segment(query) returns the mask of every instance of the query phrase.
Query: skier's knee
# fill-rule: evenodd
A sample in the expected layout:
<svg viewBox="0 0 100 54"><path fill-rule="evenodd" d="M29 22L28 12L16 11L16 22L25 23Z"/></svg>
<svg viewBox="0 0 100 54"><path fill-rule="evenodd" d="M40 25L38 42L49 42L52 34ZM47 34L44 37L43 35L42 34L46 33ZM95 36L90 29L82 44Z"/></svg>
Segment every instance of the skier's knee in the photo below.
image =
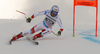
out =
<svg viewBox="0 0 100 54"><path fill-rule="evenodd" d="M35 33L35 31L34 27L30 30L32 32L30 33Z"/></svg>

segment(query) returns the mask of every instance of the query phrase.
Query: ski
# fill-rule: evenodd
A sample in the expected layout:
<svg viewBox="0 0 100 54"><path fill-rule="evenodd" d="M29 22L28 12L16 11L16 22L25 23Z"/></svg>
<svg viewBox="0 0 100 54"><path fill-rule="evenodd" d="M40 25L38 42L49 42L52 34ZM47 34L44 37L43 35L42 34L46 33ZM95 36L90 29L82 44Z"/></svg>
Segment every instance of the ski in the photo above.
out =
<svg viewBox="0 0 100 54"><path fill-rule="evenodd" d="M39 45L39 43L34 40L33 41L31 37L27 37L30 41L36 45ZM12 38L9 42L10 46L12 44L13 40Z"/></svg>
<svg viewBox="0 0 100 54"><path fill-rule="evenodd" d="M10 46L12 43L12 41L9 41Z"/></svg>
<svg viewBox="0 0 100 54"><path fill-rule="evenodd" d="M9 42L10 46L11 45L13 40L12 38Z"/></svg>
<svg viewBox="0 0 100 54"><path fill-rule="evenodd" d="M36 45L39 45L39 43L34 40L29 36L26 37L30 40L30 41Z"/></svg>

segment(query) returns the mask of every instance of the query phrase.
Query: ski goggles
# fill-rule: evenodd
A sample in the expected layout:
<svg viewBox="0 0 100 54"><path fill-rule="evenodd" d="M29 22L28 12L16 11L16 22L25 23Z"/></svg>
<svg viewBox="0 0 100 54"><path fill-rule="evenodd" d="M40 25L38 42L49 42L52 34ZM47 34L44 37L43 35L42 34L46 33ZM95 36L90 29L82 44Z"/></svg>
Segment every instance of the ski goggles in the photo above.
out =
<svg viewBox="0 0 100 54"><path fill-rule="evenodd" d="M52 14L57 15L58 13L59 12L51 11L51 13L54 13Z"/></svg>

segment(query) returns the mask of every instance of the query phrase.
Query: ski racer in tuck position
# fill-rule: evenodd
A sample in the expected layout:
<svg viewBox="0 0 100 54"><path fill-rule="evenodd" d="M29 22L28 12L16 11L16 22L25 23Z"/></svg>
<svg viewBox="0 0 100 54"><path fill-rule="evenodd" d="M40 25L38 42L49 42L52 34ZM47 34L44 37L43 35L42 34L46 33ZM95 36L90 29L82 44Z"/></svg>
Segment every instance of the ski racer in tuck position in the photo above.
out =
<svg viewBox="0 0 100 54"><path fill-rule="evenodd" d="M60 37L62 30L63 32L64 27L63 29L63 25L60 18L58 14L59 10L59 7L57 5L53 5L55 6L52 6L51 10L47 10L33 14L32 16L27 18L26 20L29 24L33 18L34 19L36 16L43 15L45 15L45 19L41 22L35 26L31 29L27 31L19 33L18 35L13 36L11 40L9 41L11 42L16 40L27 35L28 34L34 34L36 32L41 30L41 32L33 36L32 35L32 40L36 40L36 39L44 36L51 33L52 28L56 22L57 22L60 27L60 31L59 29L58 34Z"/></svg>

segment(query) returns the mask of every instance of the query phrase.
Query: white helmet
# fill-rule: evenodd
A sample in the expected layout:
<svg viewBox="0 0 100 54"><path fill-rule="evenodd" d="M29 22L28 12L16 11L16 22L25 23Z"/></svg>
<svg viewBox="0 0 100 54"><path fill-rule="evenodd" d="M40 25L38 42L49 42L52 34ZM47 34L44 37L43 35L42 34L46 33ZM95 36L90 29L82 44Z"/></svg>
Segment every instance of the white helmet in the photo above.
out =
<svg viewBox="0 0 100 54"><path fill-rule="evenodd" d="M51 9L51 13L52 13L56 16L57 15L59 11L59 7L56 5L54 5Z"/></svg>

